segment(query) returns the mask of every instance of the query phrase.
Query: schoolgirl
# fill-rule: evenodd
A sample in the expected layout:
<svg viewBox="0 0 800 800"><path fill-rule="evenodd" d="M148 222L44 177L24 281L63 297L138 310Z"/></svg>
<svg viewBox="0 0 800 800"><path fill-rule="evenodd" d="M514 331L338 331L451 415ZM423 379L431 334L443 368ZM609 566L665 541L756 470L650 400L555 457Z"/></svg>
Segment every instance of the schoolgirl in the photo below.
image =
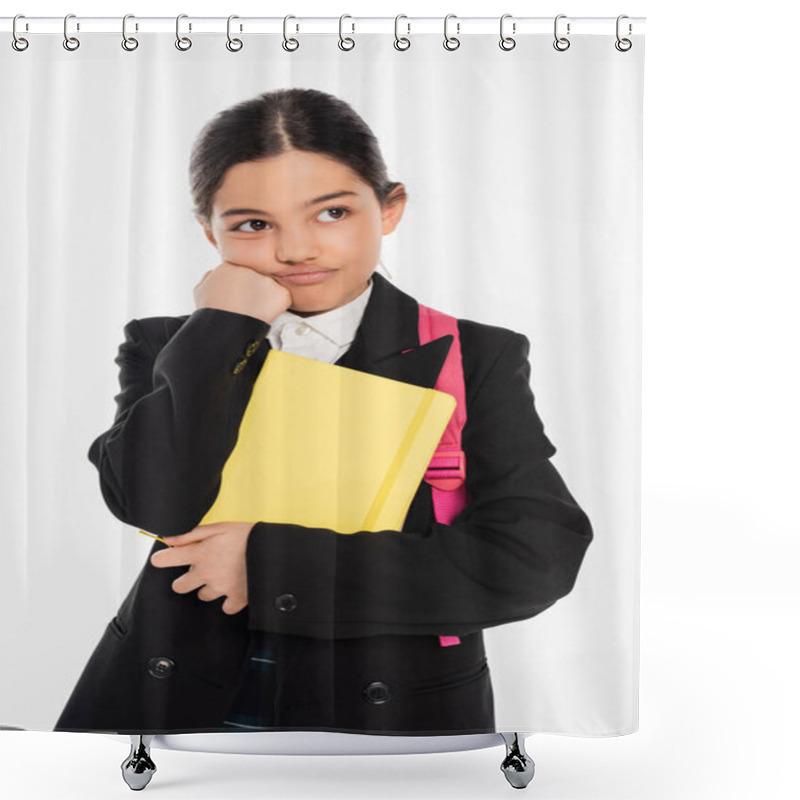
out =
<svg viewBox="0 0 800 800"><path fill-rule="evenodd" d="M494 732L492 683L483 642L483 629L536 616L572 590L593 530L550 460L556 450L545 434L530 387L529 339L505 327L458 319L468 415L462 436L469 503L450 524L436 522L429 484L421 482L401 529L341 535L329 529L271 522L198 524L213 503L253 387L270 347L432 388L453 340L445 336L420 346L417 301L377 271L382 237L398 227L407 199L403 184L389 181L377 140L349 104L320 90L291 88L266 93L222 111L205 126L194 146L190 170L196 217L223 262L206 273L194 289L196 309L186 316L134 319L127 324L117 358L121 388L114 423L92 443L87 456L98 469L104 502L119 520L160 536L139 576L96 647L54 729L143 733L239 730L322 730L408 735ZM458 645L442 647L441 635L459 637Z"/></svg>

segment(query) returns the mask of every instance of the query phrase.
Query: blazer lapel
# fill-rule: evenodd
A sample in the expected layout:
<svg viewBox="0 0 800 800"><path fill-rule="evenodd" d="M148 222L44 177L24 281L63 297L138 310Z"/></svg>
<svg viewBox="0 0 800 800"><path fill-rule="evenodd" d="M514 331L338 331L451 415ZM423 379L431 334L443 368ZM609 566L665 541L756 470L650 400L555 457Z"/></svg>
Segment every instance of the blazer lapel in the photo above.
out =
<svg viewBox="0 0 800 800"><path fill-rule="evenodd" d="M418 331L418 304L415 299L398 288L375 271L372 276L374 285L355 338L348 351L334 363L338 365L428 388L433 388L447 356L453 337L449 335L433 340L424 345L420 345Z"/></svg>

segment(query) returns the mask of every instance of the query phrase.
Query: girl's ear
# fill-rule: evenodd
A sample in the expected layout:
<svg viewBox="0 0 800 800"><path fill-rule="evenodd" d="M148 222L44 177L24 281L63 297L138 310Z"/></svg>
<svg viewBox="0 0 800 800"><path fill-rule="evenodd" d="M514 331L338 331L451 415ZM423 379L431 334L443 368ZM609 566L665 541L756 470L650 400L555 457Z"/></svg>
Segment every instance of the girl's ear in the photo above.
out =
<svg viewBox="0 0 800 800"><path fill-rule="evenodd" d="M195 215L196 220L198 221L203 228L206 237L212 245L216 248L218 247L217 242L209 225L199 216Z"/></svg>
<svg viewBox="0 0 800 800"><path fill-rule="evenodd" d="M404 211L406 200L405 191L403 185L399 184L392 191L386 199L382 212L382 235L392 233L399 223Z"/></svg>

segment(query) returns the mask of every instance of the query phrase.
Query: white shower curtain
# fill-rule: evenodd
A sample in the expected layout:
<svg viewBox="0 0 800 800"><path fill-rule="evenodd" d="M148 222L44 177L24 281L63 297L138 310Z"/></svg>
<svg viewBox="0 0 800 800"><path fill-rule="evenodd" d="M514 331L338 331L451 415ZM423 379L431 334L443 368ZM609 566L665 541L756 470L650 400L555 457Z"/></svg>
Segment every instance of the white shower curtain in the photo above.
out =
<svg viewBox="0 0 800 800"><path fill-rule="evenodd" d="M221 261L194 219L188 185L189 151L202 126L219 111L276 88L319 89L347 101L377 136L391 180L404 182L409 198L401 225L383 240L380 273L420 302L457 317L522 332L530 342L531 386L547 436L557 448L551 460L591 522L594 535L572 590L539 615L484 629L497 730L609 736L634 732L638 726L641 205L643 36L633 35L630 51L618 50L613 29L602 35L572 35L569 50L556 51L551 34L520 36L513 50L499 49L497 34L465 36L457 51L444 50L441 33L416 33L408 51L395 50L391 34L359 34L351 52L336 47L336 35L302 37L295 53L280 48L280 36L245 36L241 52L226 50L224 33L196 36L189 51L177 51L173 33L141 33L137 50L126 52L116 34L85 34L74 53L63 49L61 35L37 36L25 52L0 49L2 99L0 209L2 428L0 529L2 536L2 725L50 731L99 639L148 558L153 542L114 517L105 503L87 449L111 425L119 382L115 358L129 320L193 313L192 287Z"/></svg>

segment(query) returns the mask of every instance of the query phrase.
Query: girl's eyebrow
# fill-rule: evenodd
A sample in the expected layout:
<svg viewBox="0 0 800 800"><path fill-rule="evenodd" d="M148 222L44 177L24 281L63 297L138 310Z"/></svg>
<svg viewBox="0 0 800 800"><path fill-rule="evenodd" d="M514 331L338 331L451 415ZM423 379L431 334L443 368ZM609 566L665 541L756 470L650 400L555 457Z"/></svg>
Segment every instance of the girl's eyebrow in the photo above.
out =
<svg viewBox="0 0 800 800"><path fill-rule="evenodd" d="M326 194L305 202L303 206L308 207L321 202L345 196L357 196L357 193L352 191L340 191L334 193ZM226 217L238 215L253 214L257 214L267 216L268 212L256 209L248 208L237 208L227 210L219 216Z"/></svg>

